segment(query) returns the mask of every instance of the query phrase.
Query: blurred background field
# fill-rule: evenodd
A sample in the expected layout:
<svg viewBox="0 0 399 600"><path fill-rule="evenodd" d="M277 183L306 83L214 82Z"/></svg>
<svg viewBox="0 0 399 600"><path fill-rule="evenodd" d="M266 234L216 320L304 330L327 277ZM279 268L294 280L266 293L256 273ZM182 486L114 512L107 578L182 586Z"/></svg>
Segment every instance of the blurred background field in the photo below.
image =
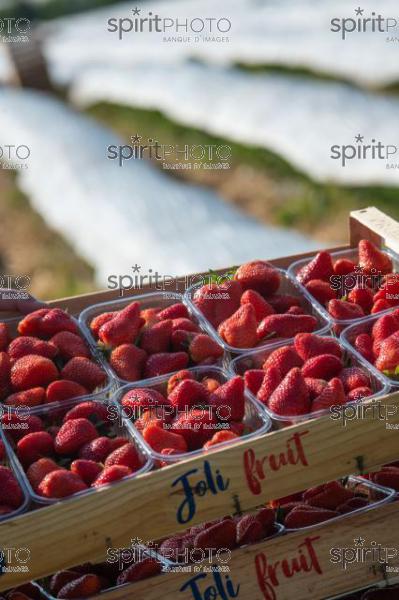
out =
<svg viewBox="0 0 399 600"><path fill-rule="evenodd" d="M356 34L344 40L330 31L330 18L354 16L358 4L341 0L220 0L149 0L136 4L140 12L180 18L228 18L232 25L226 40L166 40L162 34L129 32L121 39L107 30L107 19L130 17L136 5L98 0L4 0L0 5L0 19L29 18L28 41L4 40L0 48L0 146L26 144L31 152L23 167L3 155L3 167L0 171L0 208L4 232L0 245L2 273L31 275L33 293L47 299L106 287L110 274L131 272L132 265L170 275L231 265L243 260L293 254L347 241L348 211L373 204L399 219L399 164L388 169L386 162L376 159L348 161L346 167L331 159L331 145L355 145L354 136L399 145L399 40L389 42L383 34ZM108 145L133 145L132 136L180 148L226 146L231 150L227 168L208 167L206 159L198 159L196 167L180 167L181 155L168 157L169 169L160 159L128 160L121 167L106 156ZM39 67L33 39L39 42L48 74L48 89L36 91L29 88ZM32 72L31 83L20 86L16 74L21 65ZM387 16L395 15L394 1L379 1L377 10ZM375 8L368 0L362 3L365 16Z"/></svg>

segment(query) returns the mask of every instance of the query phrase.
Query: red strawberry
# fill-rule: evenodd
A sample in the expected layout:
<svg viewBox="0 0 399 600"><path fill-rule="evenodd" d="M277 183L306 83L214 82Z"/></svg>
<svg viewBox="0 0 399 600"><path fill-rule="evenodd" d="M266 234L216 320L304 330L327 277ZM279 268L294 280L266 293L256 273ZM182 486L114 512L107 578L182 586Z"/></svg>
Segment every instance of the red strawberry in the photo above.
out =
<svg viewBox="0 0 399 600"><path fill-rule="evenodd" d="M105 467L96 480L92 483L92 487L98 487L109 484L122 479L132 474L131 470L128 467L120 465L113 465Z"/></svg>
<svg viewBox="0 0 399 600"><path fill-rule="evenodd" d="M46 403L56 402L70 399L81 396L87 395L88 391L82 386L76 382L62 379L53 382L48 385L46 392Z"/></svg>
<svg viewBox="0 0 399 600"><path fill-rule="evenodd" d="M236 281L228 281L220 284L211 283L203 286L196 290L193 297L193 302L215 329L222 322L232 315L240 307L240 300L242 293L242 286Z"/></svg>
<svg viewBox="0 0 399 600"><path fill-rule="evenodd" d="M199 328L191 319L185 318L178 318L172 320L172 332L179 330L183 330L184 331L197 333L201 330Z"/></svg>
<svg viewBox="0 0 399 600"><path fill-rule="evenodd" d="M348 393L347 399L349 402L353 401L357 401L361 400L366 397L373 395L373 392L371 388L367 386L363 386L361 387L355 388Z"/></svg>
<svg viewBox="0 0 399 600"><path fill-rule="evenodd" d="M370 378L363 368L357 367L349 367L341 370L339 377L344 385L344 389L346 393L356 388L366 386L370 386Z"/></svg>
<svg viewBox="0 0 399 600"><path fill-rule="evenodd" d="M70 420L81 418L88 419L93 419L97 421L101 421L105 422L110 420L111 416L106 406L102 403L89 400L77 404L70 409L65 415L63 419L64 423Z"/></svg>
<svg viewBox="0 0 399 600"><path fill-rule="evenodd" d="M368 505L368 499L360 497L355 497L348 500L342 504L335 509L342 514L348 513L359 509L363 508Z"/></svg>
<svg viewBox="0 0 399 600"><path fill-rule="evenodd" d="M0 440L0 461L2 461L4 460L6 456L6 452L5 447L3 441Z"/></svg>
<svg viewBox="0 0 399 600"><path fill-rule="evenodd" d="M331 354L335 355L339 358L342 358L342 350L338 341L333 338L320 336L310 333L300 333L295 336L294 343L296 351L301 358L306 361L310 358L323 354Z"/></svg>
<svg viewBox="0 0 399 600"><path fill-rule="evenodd" d="M313 401L316 398L321 395L324 389L327 385L326 380L306 377L305 380L306 386L308 390L310 399Z"/></svg>
<svg viewBox="0 0 399 600"><path fill-rule="evenodd" d="M58 378L58 372L53 362L49 359L42 356L34 355L26 355L15 362L11 369L11 382L15 390L26 390L35 387L45 387L54 380Z"/></svg>
<svg viewBox="0 0 399 600"><path fill-rule="evenodd" d="M257 394L262 384L263 380L265 376L265 372L261 369L250 369L244 373L244 379L245 387L251 392L255 395Z"/></svg>
<svg viewBox="0 0 399 600"><path fill-rule="evenodd" d="M271 507L266 507L260 509L256 514L257 520L262 523L264 534L268 535L274 531L275 527L275 512Z"/></svg>
<svg viewBox="0 0 399 600"><path fill-rule="evenodd" d="M277 368L279 371L281 376L284 377L292 368L296 367L300 367L303 365L303 361L292 346L282 346L273 351L267 358L262 367L265 372L271 367Z"/></svg>
<svg viewBox="0 0 399 600"><path fill-rule="evenodd" d="M180 413L179 415L174 421L171 428L171 432L181 436L185 439L189 451L196 450L202 447L205 442L212 438L217 422L217 420L209 410L189 410L191 411ZM168 444L166 447L175 447Z"/></svg>
<svg viewBox="0 0 399 600"><path fill-rule="evenodd" d="M147 356L146 352L133 344L122 344L112 350L109 361L110 365L113 369L118 377L124 380L133 382L142 379L142 375Z"/></svg>
<svg viewBox="0 0 399 600"><path fill-rule="evenodd" d="M71 472L77 475L86 485L90 486L97 478L103 470L103 466L98 463L90 460L82 459L77 459L72 462L70 468Z"/></svg>
<svg viewBox="0 0 399 600"><path fill-rule="evenodd" d="M25 406L32 407L41 405L44 401L45 397L45 389L42 387L37 387L24 391L18 392L10 395L5 402L6 405L11 406Z"/></svg>
<svg viewBox="0 0 399 600"><path fill-rule="evenodd" d="M90 329L96 339L98 338L99 331L102 325L103 325L112 319L118 314L116 310L111 312L107 312L99 314L99 315L92 319L90 323Z"/></svg>
<svg viewBox="0 0 399 600"><path fill-rule="evenodd" d="M257 399L264 404L268 405L269 398L282 381L283 378L280 371L277 367L271 366L266 370L262 384L257 394Z"/></svg>
<svg viewBox="0 0 399 600"><path fill-rule="evenodd" d="M104 436L102 436L92 440L81 447L79 451L79 458L95 462L99 462L104 463L106 458L112 451L112 444L111 439Z"/></svg>
<svg viewBox="0 0 399 600"><path fill-rule="evenodd" d="M322 355L314 356L306 361L302 368L302 373L304 377L308 377L328 380L338 375L343 367L342 361L336 356L332 354L320 354Z"/></svg>
<svg viewBox="0 0 399 600"><path fill-rule="evenodd" d="M38 417L33 415L29 415L5 414L1 418L2 428L16 442L27 434L42 431L44 428L42 420Z"/></svg>
<svg viewBox="0 0 399 600"><path fill-rule="evenodd" d="M140 311L140 316L143 320L144 321L144 325L148 327L152 327L155 323L159 322L159 318L158 315L160 311L158 308L149 308Z"/></svg>
<svg viewBox="0 0 399 600"><path fill-rule="evenodd" d="M209 400L209 393L201 383L191 379L186 379L178 384L168 397L169 400L173 407L180 411L192 408L194 406L204 406L208 404Z"/></svg>
<svg viewBox="0 0 399 600"><path fill-rule="evenodd" d="M257 321L255 311L251 304L244 304L218 327L218 333L226 343L233 347L240 348L250 348L255 346L257 342Z"/></svg>
<svg viewBox="0 0 399 600"><path fill-rule="evenodd" d="M184 370L179 371L170 377L168 381L167 390L167 394L169 397L169 395L181 381L188 379L194 379L194 374L186 369L182 369Z"/></svg>
<svg viewBox="0 0 399 600"><path fill-rule="evenodd" d="M216 389L214 393L212 394L209 402L210 406L216 409L218 419L240 421L244 418L245 408L244 383L243 377L236 376L231 379Z"/></svg>
<svg viewBox="0 0 399 600"><path fill-rule="evenodd" d="M392 262L389 256L380 250L370 241L365 238L358 243L359 259L359 265L365 273L384 274L392 272L393 267Z"/></svg>
<svg viewBox="0 0 399 600"><path fill-rule="evenodd" d="M32 463L27 470L26 474L29 481L34 491L37 492L39 485L46 475L61 468L51 459L49 458L40 458L40 459Z"/></svg>
<svg viewBox="0 0 399 600"><path fill-rule="evenodd" d="M147 360L144 372L144 378L150 378L176 371L178 371L187 367L190 358L186 352L177 352L175 353L159 353L151 355Z"/></svg>
<svg viewBox="0 0 399 600"><path fill-rule="evenodd" d="M342 258L337 260L334 264L334 273L338 275L346 275L351 273L355 271L356 267L355 263L348 259Z"/></svg>
<svg viewBox="0 0 399 600"><path fill-rule="evenodd" d="M372 339L368 333L364 333L358 335L355 340L354 345L355 348L365 359L373 364L375 359L373 349L373 343Z"/></svg>
<svg viewBox="0 0 399 600"><path fill-rule="evenodd" d="M274 412L279 415L286 416L292 416L306 414L310 412L310 402L309 395L304 378L299 368L292 368L289 372L271 395L268 402L268 407Z"/></svg>
<svg viewBox="0 0 399 600"><path fill-rule="evenodd" d="M300 269L296 276L299 281L304 285L312 280L319 279L325 281L329 281L334 272L331 256L329 252L323 251L317 254L309 263Z"/></svg>
<svg viewBox="0 0 399 600"><path fill-rule="evenodd" d="M77 334L79 331L77 326L71 316L61 309L57 308L43 308L29 314L21 320L18 326L18 331L20 335L27 336L36 336L40 338L49 338L61 331L69 331Z"/></svg>
<svg viewBox="0 0 399 600"><path fill-rule="evenodd" d="M114 465L121 465L130 468L132 472L134 472L140 469L142 465L142 461L138 452L134 444L130 442L114 450L106 459L105 464L106 467Z"/></svg>
<svg viewBox="0 0 399 600"><path fill-rule="evenodd" d="M349 293L347 298L349 302L359 305L363 310L365 314L369 314L374 304L373 298L373 294L369 287L354 287Z"/></svg>
<svg viewBox="0 0 399 600"><path fill-rule="evenodd" d="M259 322L268 315L276 313L271 305L263 298L264 297L255 290L247 289L243 294L240 301L241 305L250 304L252 305L255 311L256 320Z"/></svg>
<svg viewBox="0 0 399 600"><path fill-rule="evenodd" d="M239 438L238 435L230 431L226 430L227 431L220 431L214 434L212 438L204 444L204 449L208 450L212 447L222 443L229 442Z"/></svg>
<svg viewBox="0 0 399 600"><path fill-rule="evenodd" d="M327 307L329 313L334 319L341 320L348 320L360 318L366 316L361 306L348 302L336 299L337 300L330 300Z"/></svg>
<svg viewBox="0 0 399 600"><path fill-rule="evenodd" d="M8 506L14 508L19 508L22 503L24 499L22 491L14 474L8 467L4 466L0 466L0 504Z"/></svg>
<svg viewBox="0 0 399 600"><path fill-rule="evenodd" d="M152 558L146 558L138 562L131 565L120 574L117 579L116 584L118 586L137 581L151 577L160 573L162 569L162 566L160 562Z"/></svg>
<svg viewBox="0 0 399 600"><path fill-rule="evenodd" d="M145 410L165 406L170 406L170 401L159 392L157 390L149 388L134 388L128 391L123 397L121 401L122 406L125 408L128 415L134 415L138 417Z"/></svg>
<svg viewBox="0 0 399 600"><path fill-rule="evenodd" d="M187 452L187 445L184 437L176 432L167 431L156 425L150 425L143 430L143 438L154 451L159 453L166 448L170 448L182 453Z"/></svg>
<svg viewBox="0 0 399 600"><path fill-rule="evenodd" d="M196 536L194 542L194 547L206 550L209 548L215 548L220 549L224 548L229 549L233 549L236 545L236 523L231 519L226 519L209 527L203 531L199 532Z"/></svg>
<svg viewBox="0 0 399 600"><path fill-rule="evenodd" d="M381 342L399 330L399 320L398 316L393 313L391 313L382 316L375 321L372 328L371 335L373 339L373 351L376 356L378 356Z"/></svg>
<svg viewBox="0 0 399 600"><path fill-rule="evenodd" d="M257 331L259 340L266 337L280 336L284 338L288 338L293 337L297 334L303 332L313 332L317 327L318 323L316 318L310 315L303 315L285 314L283 315L272 315L265 318L260 324Z"/></svg>
<svg viewBox="0 0 399 600"><path fill-rule="evenodd" d="M370 314L375 314L386 310L391 308L391 303L384 299L379 299L374 303L370 312Z"/></svg>
<svg viewBox="0 0 399 600"><path fill-rule="evenodd" d="M393 373L395 372L397 366L399 366L399 332L396 332L384 340L380 345L378 356L376 360L375 365L380 371L385 371Z"/></svg>
<svg viewBox="0 0 399 600"><path fill-rule="evenodd" d="M271 305L275 312L281 314L287 312L291 308L296 306L301 308L301 300L299 297L289 294L276 294L267 298L267 302Z"/></svg>
<svg viewBox="0 0 399 600"><path fill-rule="evenodd" d="M19 459L24 466L28 466L42 457L47 457L53 455L54 451L54 443L53 439L49 433L42 431L37 431L39 432L30 433L26 435L18 441L17 448L17 454Z"/></svg>
<svg viewBox="0 0 399 600"><path fill-rule="evenodd" d="M58 349L51 341L47 342L33 337L26 336L22 336L14 339L10 344L7 351L11 360L15 361L27 355L37 355L52 359L57 355Z"/></svg>
<svg viewBox="0 0 399 600"><path fill-rule="evenodd" d="M237 529L237 544L241 546L257 542L264 538L264 530L262 524L258 519L256 515L245 515L238 520L236 525Z"/></svg>
<svg viewBox="0 0 399 600"><path fill-rule="evenodd" d="M84 418L74 418L66 421L61 427L55 439L55 449L58 454L65 455L70 455L78 452L80 448L98 436L97 430L89 420Z"/></svg>
<svg viewBox="0 0 399 600"><path fill-rule="evenodd" d="M223 355L224 351L223 350L216 341L213 340L209 335L205 334L197 334L191 341L188 349L192 362L199 363L209 358L219 359Z"/></svg>
<svg viewBox="0 0 399 600"><path fill-rule="evenodd" d="M77 335L68 331L62 331L53 336L50 341L58 350L61 357L67 361L76 356L80 356L90 358L90 352L86 343L79 334Z"/></svg>
<svg viewBox="0 0 399 600"><path fill-rule="evenodd" d="M102 588L101 579L97 575L91 574L86 574L68 583L62 587L58 594L57 598L67 599L88 598L96 595L100 593Z"/></svg>
<svg viewBox="0 0 399 600"><path fill-rule="evenodd" d="M182 318L190 318L190 316L186 306L182 303L176 303L167 307L158 313L158 318L161 320L173 319Z"/></svg>
<svg viewBox="0 0 399 600"><path fill-rule="evenodd" d="M380 471L372 474L371 478L373 482L379 485L393 489L399 492L399 468L395 467L382 467L384 468Z"/></svg>
<svg viewBox="0 0 399 600"><path fill-rule="evenodd" d="M63 379L74 381L90 391L92 391L106 382L106 373L93 361L84 357L74 357L64 366L61 372L61 375Z"/></svg>
<svg viewBox="0 0 399 600"><path fill-rule="evenodd" d="M167 319L156 323L149 328L143 329L140 339L140 347L149 354L154 354L162 352L167 352L169 349L171 338L173 324L171 319Z"/></svg>
<svg viewBox="0 0 399 600"><path fill-rule="evenodd" d="M187 351L188 348L191 342L197 334L193 332L178 329L173 331L171 337L171 347L172 351L176 352L183 351Z"/></svg>
<svg viewBox="0 0 399 600"><path fill-rule="evenodd" d="M312 404L312 412L329 409L330 407L338 405L342 405L346 403L346 399L343 384L339 378L336 377L331 379L324 388L319 396L315 398Z"/></svg>
<svg viewBox="0 0 399 600"><path fill-rule="evenodd" d="M7 325L3 322L0 322L0 351L5 351L9 343L10 337Z"/></svg>
<svg viewBox="0 0 399 600"><path fill-rule="evenodd" d="M304 492L303 497L306 503L307 503L314 507L334 510L341 504L354 497L355 493L353 491L346 488L338 481L333 481L309 489Z"/></svg>
<svg viewBox="0 0 399 600"><path fill-rule="evenodd" d="M337 293L332 287L330 281L324 281L320 279L313 279L308 281L305 286L309 293L319 302L324 305L326 303L330 300L336 298Z"/></svg>
<svg viewBox="0 0 399 600"><path fill-rule="evenodd" d="M266 261L260 260L256 260L244 264L239 267L234 275L234 279L240 283L244 291L249 289L257 291L263 296L268 296L274 294L279 288L281 281L280 273L273 265Z"/></svg>
<svg viewBox="0 0 399 600"><path fill-rule="evenodd" d="M6 352L0 352L0 400L4 398L9 394L10 390L10 385L11 367L10 360Z"/></svg>
<svg viewBox="0 0 399 600"><path fill-rule="evenodd" d="M115 347L121 344L128 343L134 343L144 322L144 321L140 316L140 306L138 302L133 302L120 311L113 318L102 325L99 330L99 338L106 346Z"/></svg>
<svg viewBox="0 0 399 600"><path fill-rule="evenodd" d="M288 529L298 529L321 523L338 516L340 513L331 510L314 508L310 510L297 506L286 516L284 525Z"/></svg>
<svg viewBox="0 0 399 600"><path fill-rule="evenodd" d="M50 581L49 586L50 591L53 596L56 597L59 591L68 583L76 579L77 579L81 576L78 572L71 570L65 570L63 571L59 571L53 575Z"/></svg>

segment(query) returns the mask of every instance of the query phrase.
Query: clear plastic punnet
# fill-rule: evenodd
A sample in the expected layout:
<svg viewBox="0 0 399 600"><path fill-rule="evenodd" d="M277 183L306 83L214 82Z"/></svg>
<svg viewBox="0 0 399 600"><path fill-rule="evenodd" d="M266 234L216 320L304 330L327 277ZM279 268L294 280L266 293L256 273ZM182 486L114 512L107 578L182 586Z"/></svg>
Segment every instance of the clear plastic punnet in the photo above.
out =
<svg viewBox="0 0 399 600"><path fill-rule="evenodd" d="M13 507L13 511L0 514L0 522L13 518L27 511L29 507L31 500L23 477L22 477L16 461L15 456L7 440L7 438L2 429L0 429L0 443L4 448L4 455L0 461L0 465L11 470L19 485L21 492L21 502L19 506Z"/></svg>
<svg viewBox="0 0 399 600"><path fill-rule="evenodd" d="M275 269L280 272L281 279L281 283L277 293L293 295L298 298L301 306L306 313L315 317L318 323L316 329L313 333L320 334L325 334L329 332L331 324L330 318L326 312L320 309L320 305L295 281L289 277L286 271L282 269ZM255 348L240 348L231 346L224 341L217 331L206 318L194 303L194 294L200 288L202 284L196 284L189 287L184 294L184 301L190 309L204 324L209 334L224 348L226 352L233 356L243 354L255 349L274 347L282 340L276 341L272 338L261 340ZM284 341L287 343L294 338L288 338Z"/></svg>
<svg viewBox="0 0 399 600"><path fill-rule="evenodd" d="M106 377L104 383L87 395L79 397L79 400L90 398L100 401L106 401L110 396L115 384L110 374L106 363L102 355L94 350L90 343L88 343L92 361L96 362L99 367L104 371ZM23 317L17 317L19 318L1 319L0 317L0 322L5 323L13 339L19 336L17 329L18 324ZM78 320L73 317L71 317L78 327L81 337L87 342L87 337L85 332ZM33 407L29 407L30 413L33 414L38 410L40 411L44 406L49 406L49 403ZM18 412L19 407L7 406L7 411L14 412Z"/></svg>
<svg viewBox="0 0 399 600"><path fill-rule="evenodd" d="M395 390L395 389L399 388L399 372L397 376L391 376L378 370L373 364L369 362L363 357L360 354L355 347L355 341L358 335L365 333L370 333L374 324L379 318L385 314L390 314L394 309L389 310L369 317L361 322L354 323L343 330L340 336L340 339L344 346L350 350L356 357L366 363L369 369L374 371L384 381L385 385Z"/></svg>
<svg viewBox="0 0 399 600"><path fill-rule="evenodd" d="M286 528L287 533L295 531L306 531L314 529L323 525L327 525L330 523L336 523L340 521L377 508L394 500L395 496L395 491L372 483L361 477L349 476L346 483L345 487L360 496L365 498L370 502L366 506L327 520L321 523L300 528Z"/></svg>
<svg viewBox="0 0 399 600"><path fill-rule="evenodd" d="M99 315L106 312L120 311L133 302L139 302L141 310L154 308L162 310L176 303L183 303L183 297L180 293L160 292L153 292L141 295L125 297L115 300L96 304L88 307L82 311L79 317L79 321L83 331L90 344L97 354L102 355L103 359L107 366L108 371L112 378L120 385L125 385L133 382L121 378L117 375L105 358L90 328L90 324L93 319ZM186 305L190 315L190 319L197 325L201 333L208 333L204 320ZM133 383L143 383L151 381L155 378L144 378ZM217 363L223 364L223 355Z"/></svg>
<svg viewBox="0 0 399 600"><path fill-rule="evenodd" d="M17 442L8 429L4 431L8 446L20 480L24 486L33 502L38 506L49 505L59 502L64 502L70 499L94 493L100 493L102 489L151 470L153 466L153 461L147 448L133 429L127 427L119 408L112 400L100 401L93 396L85 396L71 400L51 403L35 411L33 416L41 418L45 432L48 427L59 427L63 422L64 417L68 411L79 405L90 401L98 405L102 410L106 407L107 413L106 422L97 424L104 430L98 433L106 437L123 437L134 444L140 458L141 466L138 470L118 481L102 486L89 488L64 498L45 497L34 491L26 472L28 467L22 465L18 457ZM30 410L19 410L18 417L23 425L24 417L32 416ZM67 462L74 459L70 455L66 455ZM49 456L55 461L54 456ZM59 455L59 459L64 458Z"/></svg>
<svg viewBox="0 0 399 600"><path fill-rule="evenodd" d="M370 368L369 364L359 355L350 348L341 344L344 356L343 361L346 367L357 366L362 367L369 373L373 395L365 398L361 401L347 403L344 407L352 406L361 402L365 402L388 393L389 387L387 383L381 375L374 368ZM251 369L261 369L266 359L277 347L264 349L256 350L235 358L231 362L229 368L231 374L244 376L245 372ZM276 413L265 406L263 407L271 418L275 427L280 428L296 424L323 416L330 413L329 409L317 411L302 415L291 416L287 415L283 416ZM280 343L278 347L287 346L293 346L293 342L287 343ZM257 399L249 390L248 393L251 397Z"/></svg>
<svg viewBox="0 0 399 600"><path fill-rule="evenodd" d="M332 325L332 330L339 334L342 330L344 328L353 323L360 322L368 318L369 315L355 319L334 319L328 312L325 306L318 301L306 288L303 284L299 283L296 276L300 270L315 258L315 255L307 258L298 260L292 263L288 269L288 276L299 285L304 294L309 298L309 300L315 303L326 319L329 319ZM349 259L357 265L358 263L358 250L353 248L330 253L334 262L339 259ZM395 273L399 272L399 256L392 251L384 248L385 253L390 256L393 264L393 269ZM387 311L381 311L381 314Z"/></svg>
<svg viewBox="0 0 399 600"><path fill-rule="evenodd" d="M264 410L261 404L249 394L245 391L245 412L243 420L244 428L244 434L235 440L228 441L212 446L212 449L207 450L202 448L188 452L178 453L171 455L164 455L152 449L144 440L141 434L134 425L134 421L129 414L124 411L128 424L142 440L148 451L154 459L170 464L207 453L243 441L266 434L271 428L271 420ZM171 375L169 374L148 382L133 383L122 387L114 394L114 399L122 409L122 400L125 394L130 391L139 388L150 388L155 390L166 396L166 392L168 381ZM198 382L207 377L218 380L222 384L231 379L231 375L221 367L213 366L209 366L194 367L189 370ZM223 429L215 429L214 434L218 431L223 431Z"/></svg>

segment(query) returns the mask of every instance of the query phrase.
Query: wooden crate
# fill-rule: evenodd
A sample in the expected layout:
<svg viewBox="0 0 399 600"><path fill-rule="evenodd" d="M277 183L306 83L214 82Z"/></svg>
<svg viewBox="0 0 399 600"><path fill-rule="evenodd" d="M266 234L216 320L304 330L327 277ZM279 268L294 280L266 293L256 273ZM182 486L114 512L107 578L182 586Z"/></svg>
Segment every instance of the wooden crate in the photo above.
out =
<svg viewBox="0 0 399 600"><path fill-rule="evenodd" d="M29 573L5 573L0 578L0 591L80 563L104 559L108 548L121 548L130 544L131 538L155 540L194 525L235 511L238 504L244 513L270 500L343 476L376 470L380 465L399 459L398 430L386 428L384 421L369 418L349 421L346 427L327 416L277 431L152 472L81 498L73 499L0 523L0 550L12 548L30 548ZM223 588L227 579L215 583L213 573L202 573L198 580L203 600L236 597L242 599L322 599L371 583L391 579L380 564L356 563L346 572L331 561L330 549L352 547L356 536L376 541L384 547L396 547L398 538L399 503L393 503L365 513L347 517L336 523L327 523L309 531L293 533L233 551L229 566L230 592ZM161 595L165 600L198 598L188 582L194 576L186 573L170 573L105 593L109 600L131 598L154 600ZM399 224L374 208L350 213L350 247L355 246L363 236L394 249L399 249ZM115 298L119 292L108 291L51 302L77 314L90 304ZM399 391L381 398L381 403L391 407L391 425L399 427ZM271 261L277 266L286 267L300 256ZM207 493L199 495L192 492L200 481L205 482Z"/></svg>

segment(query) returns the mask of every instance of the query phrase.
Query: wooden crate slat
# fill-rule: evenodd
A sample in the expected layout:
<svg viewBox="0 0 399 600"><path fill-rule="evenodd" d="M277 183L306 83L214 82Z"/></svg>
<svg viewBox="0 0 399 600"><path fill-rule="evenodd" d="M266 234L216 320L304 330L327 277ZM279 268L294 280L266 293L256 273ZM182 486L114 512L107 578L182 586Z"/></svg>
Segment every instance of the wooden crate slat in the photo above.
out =
<svg viewBox="0 0 399 600"><path fill-rule="evenodd" d="M366 418L349 421L346 427L329 416L271 433L266 436L247 441L130 480L81 498L71 499L0 524L0 549L29 546L31 553L29 578L34 579L105 554L108 547L124 547L133 536L150 541L200 522L235 512L238 501L242 510L247 511L267 501L299 491L323 482L359 472L358 456L362 456L364 473L398 458L397 430L388 430L384 421L373 418L370 412ZM393 427L399 426L399 391L381 400L394 415L389 420ZM26 574L6 573L0 579L0 591L26 579ZM205 480L207 490L204 496L183 491L185 480L202 495Z"/></svg>
<svg viewBox="0 0 399 600"><path fill-rule="evenodd" d="M355 247L360 239L365 238L369 239L378 245L384 244L399 254L399 223L375 207L370 207L363 209L350 212L350 245Z"/></svg>
<svg viewBox="0 0 399 600"><path fill-rule="evenodd" d="M330 551L337 548L333 555L339 558L340 548L356 548L355 539L363 538L363 548L370 548L370 542L375 541L384 548L396 548L398 539L396 523L399 517L399 503L393 503L365 513L346 518L337 523L328 523L307 531L291 533L281 537L235 550L227 564L229 571L216 576L207 572L172 572L133 584L127 588L119 588L106 594L106 600L122 600L133 597L137 600L157 600L161 597L165 600L197 600L193 588L204 598L207 590L210 598L222 598L221 594L212 595L221 584L228 600L233 597L229 595L228 580L238 599L269 600L319 600L380 582L384 580L393 581L398 575L385 575L379 563L371 561L350 563L345 571L341 564L332 562ZM295 573L295 564L301 565L300 559L301 553L304 557L303 568ZM390 566L399 566L399 557L389 562ZM102 600L103 594L91 600Z"/></svg>

